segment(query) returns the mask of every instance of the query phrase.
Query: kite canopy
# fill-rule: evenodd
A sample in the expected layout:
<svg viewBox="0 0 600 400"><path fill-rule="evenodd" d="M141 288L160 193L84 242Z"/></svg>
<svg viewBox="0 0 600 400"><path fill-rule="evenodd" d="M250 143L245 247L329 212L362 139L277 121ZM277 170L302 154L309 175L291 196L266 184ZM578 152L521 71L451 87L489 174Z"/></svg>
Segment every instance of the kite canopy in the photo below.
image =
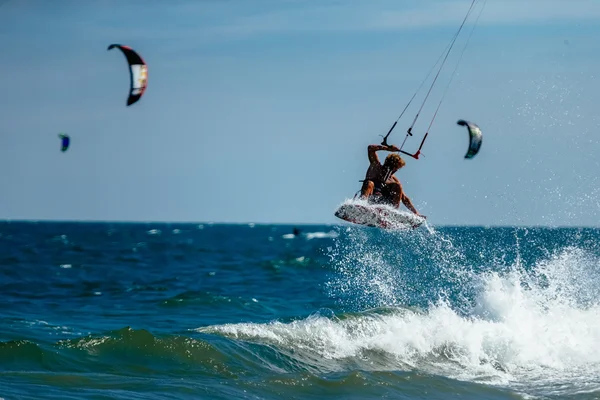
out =
<svg viewBox="0 0 600 400"><path fill-rule="evenodd" d="M144 93L147 87L148 71L147 65L144 61L134 50L127 46L118 44L111 44L107 50L110 50L116 47L122 51L126 58L129 66L130 74L130 89L127 101L127 106L132 105L140 99Z"/></svg>
<svg viewBox="0 0 600 400"><path fill-rule="evenodd" d="M462 120L457 121L457 125L466 126L469 134L469 145L468 150L465 156L466 160L467 159L473 158L478 152L481 146L482 140L482 133L480 128L474 123L460 119Z"/></svg>
<svg viewBox="0 0 600 400"><path fill-rule="evenodd" d="M69 148L70 142L70 137L67 135L62 133L58 135L61 140L61 151L64 152Z"/></svg>

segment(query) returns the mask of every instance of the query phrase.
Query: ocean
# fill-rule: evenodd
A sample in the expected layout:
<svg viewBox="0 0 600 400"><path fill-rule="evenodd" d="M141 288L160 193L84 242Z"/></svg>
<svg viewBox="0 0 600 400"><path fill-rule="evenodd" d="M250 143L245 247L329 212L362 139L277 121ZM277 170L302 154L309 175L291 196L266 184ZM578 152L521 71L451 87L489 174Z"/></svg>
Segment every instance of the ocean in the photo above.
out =
<svg viewBox="0 0 600 400"><path fill-rule="evenodd" d="M600 391L600 230L589 228L491 227L421 227L413 231L390 232L352 225L309 225L20 222L0 222L0 399L8 399L424 399L599 399Z"/></svg>

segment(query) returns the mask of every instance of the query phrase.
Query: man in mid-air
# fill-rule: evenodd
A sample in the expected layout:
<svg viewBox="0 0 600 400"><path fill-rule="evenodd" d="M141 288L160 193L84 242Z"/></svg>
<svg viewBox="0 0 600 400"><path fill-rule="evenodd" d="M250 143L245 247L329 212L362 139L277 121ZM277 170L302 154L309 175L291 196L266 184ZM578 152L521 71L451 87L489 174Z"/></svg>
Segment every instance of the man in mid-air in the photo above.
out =
<svg viewBox="0 0 600 400"><path fill-rule="evenodd" d="M392 206L398 208L401 202L411 211L415 214L421 216L413 205L408 196L404 193L400 182L393 174L404 166L405 162L398 154L392 153L387 156L383 165L380 162L376 152L382 150L392 152L396 152L400 151L395 145L390 146L376 145L373 144L368 146L368 156L370 164L367 171L361 190L361 198L366 199L371 203L382 204L387 204Z"/></svg>

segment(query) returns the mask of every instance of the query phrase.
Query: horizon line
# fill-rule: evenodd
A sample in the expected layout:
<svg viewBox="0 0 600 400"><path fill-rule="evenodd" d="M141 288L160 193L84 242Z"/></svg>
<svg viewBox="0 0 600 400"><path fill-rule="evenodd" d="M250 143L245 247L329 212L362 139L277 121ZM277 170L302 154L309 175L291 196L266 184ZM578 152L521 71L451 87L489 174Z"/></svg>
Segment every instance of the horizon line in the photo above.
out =
<svg viewBox="0 0 600 400"><path fill-rule="evenodd" d="M307 226L356 227L379 229L379 228L363 225L339 222L326 223L308 222L240 222L206 221L178 221L156 220L117 220L73 219L19 219L1 218L0 224L7 223L34 224L39 223L50 224L54 223L71 224L129 224L133 225L154 224L167 225L171 224L190 225L217 225L221 226L228 225L234 225L238 226L245 225L249 227L262 226ZM529 228L562 229L566 228L573 229L600 229L600 225L542 225L538 224L524 225L464 224L445 224L443 225L430 225L431 227L440 228L484 228L488 229L501 228ZM380 230L386 231L384 228Z"/></svg>

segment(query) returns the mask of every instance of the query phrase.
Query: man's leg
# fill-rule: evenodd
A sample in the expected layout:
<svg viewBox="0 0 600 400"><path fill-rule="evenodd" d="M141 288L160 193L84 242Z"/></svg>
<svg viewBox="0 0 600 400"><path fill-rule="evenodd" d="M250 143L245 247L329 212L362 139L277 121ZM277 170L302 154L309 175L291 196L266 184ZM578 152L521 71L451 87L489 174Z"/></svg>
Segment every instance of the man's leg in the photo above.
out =
<svg viewBox="0 0 600 400"><path fill-rule="evenodd" d="M373 193L375 186L373 181L369 180L364 180L363 183L361 190L361 197L362 199L366 199L370 197Z"/></svg>

